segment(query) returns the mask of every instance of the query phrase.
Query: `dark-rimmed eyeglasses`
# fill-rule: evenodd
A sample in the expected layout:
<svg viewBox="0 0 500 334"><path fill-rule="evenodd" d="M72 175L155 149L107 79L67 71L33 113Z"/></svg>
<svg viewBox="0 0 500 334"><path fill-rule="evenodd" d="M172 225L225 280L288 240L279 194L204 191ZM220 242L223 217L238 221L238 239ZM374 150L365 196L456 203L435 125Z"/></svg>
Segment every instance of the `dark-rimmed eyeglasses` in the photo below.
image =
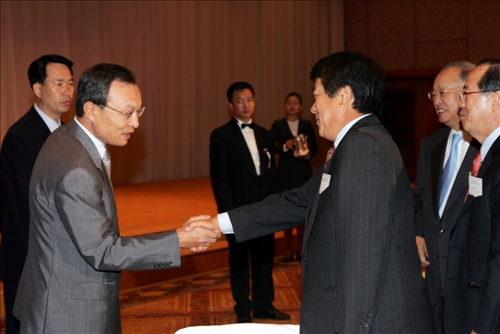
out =
<svg viewBox="0 0 500 334"><path fill-rule="evenodd" d="M455 89L462 88L462 86L458 87L453 87L441 89L438 91L432 91L428 92L428 96L429 100L434 101L438 96L441 98L447 94L450 90Z"/></svg>
<svg viewBox="0 0 500 334"><path fill-rule="evenodd" d="M120 113L124 115L127 120L128 120L135 114L136 114L138 118L142 116L144 114L145 108L144 106L139 109L130 111L128 112L123 112L113 108L106 105L100 107L104 108L106 107L108 108L115 111Z"/></svg>
<svg viewBox="0 0 500 334"><path fill-rule="evenodd" d="M462 103L466 98L466 96L470 94L483 93L490 93L495 91L493 90L490 90L486 91L478 91L472 92L460 91L459 94L459 99Z"/></svg>

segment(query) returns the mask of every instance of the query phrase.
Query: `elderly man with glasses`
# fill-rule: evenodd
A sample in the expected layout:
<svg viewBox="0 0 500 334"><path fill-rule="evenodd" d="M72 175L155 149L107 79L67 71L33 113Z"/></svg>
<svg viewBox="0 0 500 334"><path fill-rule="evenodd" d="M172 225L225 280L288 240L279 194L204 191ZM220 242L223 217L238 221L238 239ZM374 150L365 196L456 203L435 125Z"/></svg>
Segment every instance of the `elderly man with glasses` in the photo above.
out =
<svg viewBox="0 0 500 334"><path fill-rule="evenodd" d="M472 326L468 328L473 333L497 333L500 326L500 66L496 60L489 60L474 68L468 75L463 89L460 93L460 115L464 130L468 132L483 145L470 166L469 189L461 216L465 217L470 216L468 252L462 255L468 264L463 273L463 280L459 283L463 288L462 296L468 307L467 312L473 319Z"/></svg>
<svg viewBox="0 0 500 334"><path fill-rule="evenodd" d="M424 138L421 143L415 187L415 197L416 241L421 264L426 267L426 281L432 306L437 333L465 333L463 323L466 319L459 310L465 306L451 291L448 286L448 281L456 279L457 255L456 244L460 249L467 239L467 230L457 223L457 217L462 208L467 190L470 166L480 144L462 129L459 114L459 94L468 73L475 65L466 61L456 61L446 64L435 78L433 91L427 93L435 108L439 122L445 126Z"/></svg>

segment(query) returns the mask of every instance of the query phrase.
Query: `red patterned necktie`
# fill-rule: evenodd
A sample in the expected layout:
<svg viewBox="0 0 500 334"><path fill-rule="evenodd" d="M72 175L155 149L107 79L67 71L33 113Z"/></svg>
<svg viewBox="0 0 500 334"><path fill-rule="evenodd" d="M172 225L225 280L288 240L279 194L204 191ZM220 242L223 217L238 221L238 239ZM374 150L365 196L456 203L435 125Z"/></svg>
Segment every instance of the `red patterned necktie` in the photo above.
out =
<svg viewBox="0 0 500 334"><path fill-rule="evenodd" d="M471 176L472 176L476 177L478 173L482 163L482 158L481 153L482 152L478 151L472 163L472 167ZM469 191L468 191L465 198L464 203L465 203L468 197Z"/></svg>
<svg viewBox="0 0 500 334"><path fill-rule="evenodd" d="M477 176L479 170L482 163L481 151L478 151L472 163L472 170L471 175L473 176Z"/></svg>
<svg viewBox="0 0 500 334"><path fill-rule="evenodd" d="M335 150L335 146L333 142L329 149L327 153L326 160L324 166L324 171L326 171L327 166L332 157L333 154Z"/></svg>

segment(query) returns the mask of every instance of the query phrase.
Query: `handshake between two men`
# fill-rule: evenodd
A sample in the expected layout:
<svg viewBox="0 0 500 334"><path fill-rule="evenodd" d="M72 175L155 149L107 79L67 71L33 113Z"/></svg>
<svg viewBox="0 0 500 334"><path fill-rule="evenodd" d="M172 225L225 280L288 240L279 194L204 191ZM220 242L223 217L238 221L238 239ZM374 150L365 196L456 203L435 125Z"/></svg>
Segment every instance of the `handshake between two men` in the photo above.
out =
<svg viewBox="0 0 500 334"><path fill-rule="evenodd" d="M204 251L221 237L221 232L217 217L212 218L208 215L200 215L189 218L181 227L176 230L179 238L179 243L181 248L187 248L193 252L202 252Z"/></svg>

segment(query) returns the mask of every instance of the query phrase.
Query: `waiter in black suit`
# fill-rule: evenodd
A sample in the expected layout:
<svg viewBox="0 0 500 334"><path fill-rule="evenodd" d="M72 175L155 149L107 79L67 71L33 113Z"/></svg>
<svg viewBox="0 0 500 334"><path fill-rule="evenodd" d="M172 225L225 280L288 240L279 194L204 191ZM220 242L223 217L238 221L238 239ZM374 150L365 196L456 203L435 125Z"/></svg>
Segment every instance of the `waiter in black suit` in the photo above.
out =
<svg viewBox="0 0 500 334"><path fill-rule="evenodd" d="M432 311L422 275L415 240L415 229L412 192L409 179L398 148L377 117L381 113L384 90L384 72L374 60L359 53L344 51L328 56L318 61L312 69L310 77L314 84L313 94L316 100L310 110L316 117L320 136L335 143L329 151L325 165L302 187L269 196L261 202L231 210L209 220L224 233L234 233L237 241L241 242L306 222L302 260L302 291L300 329L302 333L401 333L410 334L433 333ZM187 229L197 226L193 221Z"/></svg>
<svg viewBox="0 0 500 334"><path fill-rule="evenodd" d="M445 294L447 281L455 279L456 267L447 271L447 266L456 264L456 248L449 249L450 242L462 248L467 241L467 226L457 226L457 218L463 206L468 186L468 176L471 164L480 144L461 128L459 112L459 93L470 70L475 66L468 61L456 61L446 64L435 78L433 90L427 94L434 106L440 123L446 126L426 137L421 141L414 198L417 233L416 241L422 266L426 267L426 281L433 310L437 333L467 333L466 316L458 316L465 307L464 301L454 301L454 297ZM468 225L466 220L462 220L462 224Z"/></svg>
<svg viewBox="0 0 500 334"><path fill-rule="evenodd" d="M255 106L254 91L251 85L245 82L235 82L227 89L227 98L229 102L229 107L234 116L229 122L213 131L210 138L210 170L212 186L219 213L259 201L263 199L276 191L276 169L273 150L274 144L268 130L253 123L252 118ZM268 233L258 238L238 244L234 235L228 235L230 278L233 297L236 303L234 309L237 316L237 322L252 322L250 313L253 308L253 317L261 319L288 320L290 316L277 310L273 307L274 293L272 274L274 255L274 233ZM252 300L249 299L250 289L250 267L252 278Z"/></svg>
<svg viewBox="0 0 500 334"><path fill-rule="evenodd" d="M19 332L19 323L12 314L12 310L20 278L27 253L30 221L28 194L30 179L35 161L42 146L49 135L61 125L60 117L69 110L74 94L74 84L72 67L73 62L62 56L50 54L42 56L31 63L28 70L30 85L35 95L35 102L31 109L10 127L3 141L0 160L5 198L5 216L2 233L1 258L1 275L4 285L4 292L6 316L6 334Z"/></svg>
<svg viewBox="0 0 500 334"><path fill-rule="evenodd" d="M498 333L500 326L500 65L496 62L489 61L473 69L468 75L463 89L460 93L460 114L464 130L468 132L482 144L479 154L475 158L470 168L469 191L466 202L467 209L461 210L465 217L470 210L469 249L466 260L469 264L469 270L464 277L467 281L462 285L466 290L466 297L474 297L467 300L467 312L474 317L472 333Z"/></svg>

